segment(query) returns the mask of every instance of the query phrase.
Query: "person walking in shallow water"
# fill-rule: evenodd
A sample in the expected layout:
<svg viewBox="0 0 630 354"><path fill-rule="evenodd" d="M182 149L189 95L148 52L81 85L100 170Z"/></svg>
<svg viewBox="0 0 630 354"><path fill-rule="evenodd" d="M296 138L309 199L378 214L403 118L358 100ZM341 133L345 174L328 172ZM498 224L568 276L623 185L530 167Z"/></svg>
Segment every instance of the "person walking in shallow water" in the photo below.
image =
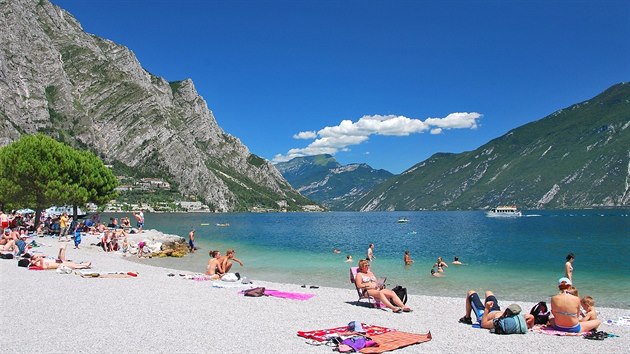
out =
<svg viewBox="0 0 630 354"><path fill-rule="evenodd" d="M195 239L195 229L192 229L189 233L189 244L190 252L193 253L195 252L195 247L194 243Z"/></svg>
<svg viewBox="0 0 630 354"><path fill-rule="evenodd" d="M569 279L572 283L573 282L572 275L573 270L573 266L572 265L575 258L574 254L573 253L569 253L566 257L565 270L565 277Z"/></svg>
<svg viewBox="0 0 630 354"><path fill-rule="evenodd" d="M414 261L411 259L410 255L410 251L408 250L406 250L404 254L404 262L406 266L407 266L411 265Z"/></svg>
<svg viewBox="0 0 630 354"><path fill-rule="evenodd" d="M375 259L374 252L373 254L374 245L375 244L371 243L368 248L367 251L366 259L369 261L371 261Z"/></svg>

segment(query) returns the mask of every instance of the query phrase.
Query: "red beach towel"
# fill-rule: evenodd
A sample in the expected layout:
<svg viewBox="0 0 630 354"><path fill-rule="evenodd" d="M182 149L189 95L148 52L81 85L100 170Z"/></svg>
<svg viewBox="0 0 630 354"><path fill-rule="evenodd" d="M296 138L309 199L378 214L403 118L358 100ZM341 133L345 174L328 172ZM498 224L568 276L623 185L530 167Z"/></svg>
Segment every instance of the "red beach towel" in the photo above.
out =
<svg viewBox="0 0 630 354"><path fill-rule="evenodd" d="M341 334L347 332L347 326L343 326L341 327L320 330L306 331L298 331L297 334L298 336L323 342L326 341L326 335L336 333ZM394 329L362 323L361 325L366 332L366 335L373 338L376 335L390 332L395 331Z"/></svg>

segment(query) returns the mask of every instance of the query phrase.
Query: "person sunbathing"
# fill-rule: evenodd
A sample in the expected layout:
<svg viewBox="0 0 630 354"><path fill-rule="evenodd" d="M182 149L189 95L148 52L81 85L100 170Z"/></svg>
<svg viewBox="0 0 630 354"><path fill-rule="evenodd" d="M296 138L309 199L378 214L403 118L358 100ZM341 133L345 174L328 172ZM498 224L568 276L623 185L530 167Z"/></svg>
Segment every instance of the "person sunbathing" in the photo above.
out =
<svg viewBox="0 0 630 354"><path fill-rule="evenodd" d="M36 254L31 256L29 264L30 266L39 267L43 269L57 269L61 265L66 266L71 269L86 269L91 267L91 262L87 262L77 263L66 260L65 255L66 247L60 247L57 259L49 258L42 254Z"/></svg>
<svg viewBox="0 0 630 354"><path fill-rule="evenodd" d="M43 269L56 269L62 265L67 267L71 269L87 269L91 267L91 262L87 262L77 263L69 261L58 259L54 260L41 255L32 255L30 262L30 266L39 267Z"/></svg>
<svg viewBox="0 0 630 354"><path fill-rule="evenodd" d="M588 320L580 322L578 316L580 312L580 298L569 293L568 290L572 288L572 281L565 277L559 279L558 286L560 293L551 298L551 310L552 316L549 321L552 327L558 331L578 333L583 332L588 332L597 328L602 322L597 319Z"/></svg>
<svg viewBox="0 0 630 354"><path fill-rule="evenodd" d="M482 304L478 294L475 290L471 290L467 293L466 304L466 309L465 316L459 319L459 323L472 324L471 312L474 310L477 320L481 327L487 329L494 329L494 320L502 317L506 312L501 310L498 300L492 291L486 291L484 304ZM525 314L524 317L528 328L532 328L534 324L534 316L530 314Z"/></svg>
<svg viewBox="0 0 630 354"><path fill-rule="evenodd" d="M229 272L233 264L232 260L233 261L239 263L241 267L242 266L244 265L243 262L234 257L235 252L233 249L229 249L226 251L226 255L220 257L219 260L219 272L220 274L224 274Z"/></svg>
<svg viewBox="0 0 630 354"><path fill-rule="evenodd" d="M216 250L214 250L209 252L209 255L211 258L208 262L206 274L210 276L211 279L219 279L223 275L220 271L219 263L220 251Z"/></svg>
<svg viewBox="0 0 630 354"><path fill-rule="evenodd" d="M364 259L359 262L359 267L355 279L355 283L358 289L361 289L369 295L379 300L395 313L406 312L412 312L411 308L406 306L400 299L394 291L387 289L378 285L376 276L369 270L369 262Z"/></svg>

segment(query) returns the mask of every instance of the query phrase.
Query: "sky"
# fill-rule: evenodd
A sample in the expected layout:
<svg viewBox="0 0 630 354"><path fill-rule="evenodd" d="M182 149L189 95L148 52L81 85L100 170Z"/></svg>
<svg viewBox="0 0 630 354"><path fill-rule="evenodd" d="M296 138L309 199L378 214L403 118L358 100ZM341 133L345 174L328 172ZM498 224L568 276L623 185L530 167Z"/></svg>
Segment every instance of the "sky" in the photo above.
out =
<svg viewBox="0 0 630 354"><path fill-rule="evenodd" d="M455 153L472 150L517 127L542 118L555 111L592 98L611 86L630 79L630 1L612 0L591 1L545 0L339 1L272 0L231 1L193 0L52 0L79 20L85 31L130 48L146 70L171 82L190 78L223 129L240 140L255 154L274 162L328 152L342 164L363 163L398 174L438 152Z"/></svg>

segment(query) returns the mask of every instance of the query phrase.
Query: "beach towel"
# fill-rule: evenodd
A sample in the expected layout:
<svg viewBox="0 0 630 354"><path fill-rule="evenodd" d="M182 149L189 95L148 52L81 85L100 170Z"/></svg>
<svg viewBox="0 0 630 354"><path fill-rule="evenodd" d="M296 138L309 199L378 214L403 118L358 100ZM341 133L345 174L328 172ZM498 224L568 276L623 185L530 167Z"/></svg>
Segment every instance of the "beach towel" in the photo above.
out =
<svg viewBox="0 0 630 354"><path fill-rule="evenodd" d="M250 284L243 284L240 282L226 282L218 280L219 281L213 281L212 283L212 287L219 288L251 288L254 286Z"/></svg>
<svg viewBox="0 0 630 354"><path fill-rule="evenodd" d="M536 325L530 330L534 333L535 333L560 336L582 336L587 332L582 332L578 333L559 331L550 326L544 325Z"/></svg>
<svg viewBox="0 0 630 354"><path fill-rule="evenodd" d="M388 351L390 351L411 345L430 341L432 338L431 332L424 334L419 334L395 331L385 333L376 335L370 335L371 339L378 344L378 346L370 347L366 347L360 350L361 353L382 353Z"/></svg>
<svg viewBox="0 0 630 354"><path fill-rule="evenodd" d="M96 272L88 270L76 270L75 273L83 278L132 278L137 277L137 273L131 272Z"/></svg>
<svg viewBox="0 0 630 354"><path fill-rule="evenodd" d="M316 295L314 294L301 293L293 292L286 292L277 290L269 289L265 289L265 295L270 296L288 299L294 300L305 301L310 299Z"/></svg>
<svg viewBox="0 0 630 354"><path fill-rule="evenodd" d="M298 331L297 335L304 338L311 339L318 341L323 342L327 341L326 335L335 334L339 334L346 333L348 328L347 326L333 328L317 330L307 331ZM389 328L361 323L362 328L366 331L366 336L371 337L380 334L391 332L396 330Z"/></svg>
<svg viewBox="0 0 630 354"><path fill-rule="evenodd" d="M630 327L630 316L621 316L616 320L607 320L603 322L604 324L617 326Z"/></svg>

